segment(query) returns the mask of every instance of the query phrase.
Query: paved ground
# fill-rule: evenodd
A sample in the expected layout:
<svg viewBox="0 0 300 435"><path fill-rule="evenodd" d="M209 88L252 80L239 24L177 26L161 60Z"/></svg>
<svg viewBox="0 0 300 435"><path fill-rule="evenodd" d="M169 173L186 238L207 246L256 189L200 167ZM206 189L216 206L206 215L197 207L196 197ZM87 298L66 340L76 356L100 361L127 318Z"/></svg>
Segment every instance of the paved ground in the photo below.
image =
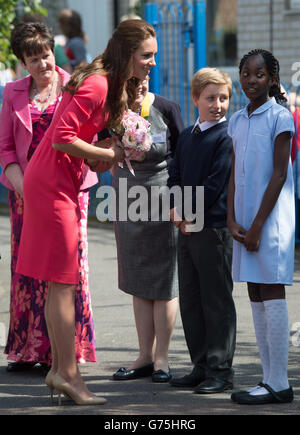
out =
<svg viewBox="0 0 300 435"><path fill-rule="evenodd" d="M111 225L92 222L89 227L90 282L96 327L98 364L81 365L81 371L91 390L106 397L109 401L105 406L82 408L72 406L71 402L65 400L62 407L51 406L44 380L38 370L25 374L8 374L5 369L6 365L6 358L3 354L3 347L0 347L0 415L41 414L96 414L104 416L113 416L116 423L118 415L136 416L141 415L168 415L172 418L182 418L186 415L228 414L262 414L266 415L279 414L300 414L300 254L296 253L294 286L288 289L288 300L291 327L298 323L299 339L295 332L291 332L291 344L289 368L290 381L294 388L296 397L293 403L288 405L269 405L250 407L233 404L230 399L230 392L206 397L194 394L188 390L178 390L165 384L153 384L150 379L127 382L115 382L111 380L111 374L121 366L128 365L137 355L137 342L130 297L117 289L117 268L114 235ZM243 389L260 381L260 367L249 304L244 285L236 285L234 291L238 317L237 349L234 364L236 373L235 380L235 389ZM9 316L9 221L6 208L1 208L0 213L0 249L2 257L0 261L0 345L3 346L3 336L7 331ZM176 326L170 349L170 364L174 375L186 374L191 368L182 329L180 315L178 314Z"/></svg>

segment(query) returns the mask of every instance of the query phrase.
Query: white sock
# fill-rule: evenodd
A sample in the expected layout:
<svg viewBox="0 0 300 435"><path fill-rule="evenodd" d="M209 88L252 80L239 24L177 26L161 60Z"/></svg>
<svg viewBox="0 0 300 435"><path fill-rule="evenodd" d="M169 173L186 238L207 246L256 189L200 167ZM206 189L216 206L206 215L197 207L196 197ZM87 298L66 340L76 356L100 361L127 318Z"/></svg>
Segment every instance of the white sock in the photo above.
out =
<svg viewBox="0 0 300 435"><path fill-rule="evenodd" d="M276 392L284 390L289 388L288 375L287 373L288 369L289 335L289 319L286 299L278 299L276 300L269 300L264 302L267 324L267 335L269 348L270 364L270 369L267 384Z"/></svg>
<svg viewBox="0 0 300 435"><path fill-rule="evenodd" d="M263 372L263 378L262 382L267 383L269 376L270 364L269 349L267 337L267 321L266 317L265 308L263 302L251 302L252 313L255 331L257 343L259 351Z"/></svg>
<svg viewBox="0 0 300 435"><path fill-rule="evenodd" d="M256 385L256 386L246 391L251 395L268 394L268 392L265 388L261 387L258 385Z"/></svg>

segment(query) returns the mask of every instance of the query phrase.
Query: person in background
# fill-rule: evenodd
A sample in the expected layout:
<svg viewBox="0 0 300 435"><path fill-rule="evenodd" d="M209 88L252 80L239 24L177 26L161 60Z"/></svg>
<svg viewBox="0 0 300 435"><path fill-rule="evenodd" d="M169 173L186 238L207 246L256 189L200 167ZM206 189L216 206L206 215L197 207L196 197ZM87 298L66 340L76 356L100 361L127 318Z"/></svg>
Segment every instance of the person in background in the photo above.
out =
<svg viewBox="0 0 300 435"><path fill-rule="evenodd" d="M55 65L53 36L44 23L21 23L13 30L11 42L13 51L22 66L27 69L30 75L5 86L0 122L0 161L3 172L0 178L1 183L8 188L8 194L11 228L11 277L10 322L8 338L5 349L9 362L7 371L29 370L39 362L48 370L52 362L52 356L44 312L48 286L47 282L19 274L16 270L24 213L23 190L23 179L29 162L36 151L50 124L62 96L62 87L65 86L70 77L68 73ZM89 188L98 182L97 176L86 168L84 181L81 186L78 198L80 206L80 234L78 248L78 253L80 264L80 279L76 294L76 356L78 362L96 362L95 336L88 279L87 221L89 199ZM33 248L41 255L39 243ZM81 302L87 307L83 309Z"/></svg>
<svg viewBox="0 0 300 435"><path fill-rule="evenodd" d="M72 73L72 68L62 46L54 39L55 42L54 47L55 64L70 74ZM22 16L20 21L26 23L34 23L36 22L46 24L43 16L37 13L29 14L29 13ZM23 67L18 61L15 70L16 70L15 77L17 79L27 77L28 73L27 69Z"/></svg>
<svg viewBox="0 0 300 435"><path fill-rule="evenodd" d="M121 290L133 296L133 305L139 345L139 357L127 368L122 367L113 376L113 380L128 380L151 375L153 382L168 382L171 378L171 373L168 362L168 350L175 323L178 305L177 257L177 231L170 221L162 221L161 211L156 221L122 221L117 219L115 223L115 233L117 245L119 286ZM134 186L142 186L146 188L150 199L152 187L158 187L162 189L166 185L168 176L167 167L175 152L177 140L184 126L179 105L161 96L148 92L148 79L139 85L139 92L136 102L131 108L150 122L153 144L150 150L146 153L143 161L133 161L132 166L136 175L133 176L126 165L114 169L113 185L116 191L118 205L119 187L119 181L126 180L128 190ZM131 200L127 200L129 208Z"/></svg>
<svg viewBox="0 0 300 435"><path fill-rule="evenodd" d="M3 87L8 83L13 81L15 79L15 75L14 71L10 68L5 68L5 67L0 61L0 86Z"/></svg>
<svg viewBox="0 0 300 435"><path fill-rule="evenodd" d="M66 38L66 44L64 48L70 64L73 70L82 63L87 63L86 36L82 29L82 22L81 17L76 11L69 9L63 9L58 16L58 21L61 31Z"/></svg>
<svg viewBox="0 0 300 435"><path fill-rule="evenodd" d="M5 85L10 82L12 82L15 78L15 72L10 68L6 68L0 61L0 109L1 109L3 97L3 93ZM1 173L1 166L0 168L0 175Z"/></svg>
<svg viewBox="0 0 300 435"><path fill-rule="evenodd" d="M295 226L296 231L295 235L296 239L300 240L300 223L299 219L300 207L300 151L300 109L299 105L300 101L299 95L294 92L287 93L281 85L281 89L287 99L287 107L291 112L293 116L295 129L295 134L293 135L291 149L291 160L293 167L293 171L295 191L295 197L296 219Z"/></svg>
<svg viewBox="0 0 300 435"><path fill-rule="evenodd" d="M54 51L55 61L57 66L59 66L70 74L72 73L72 66L71 66L68 58L65 53L64 49L60 44L56 43L55 44Z"/></svg>

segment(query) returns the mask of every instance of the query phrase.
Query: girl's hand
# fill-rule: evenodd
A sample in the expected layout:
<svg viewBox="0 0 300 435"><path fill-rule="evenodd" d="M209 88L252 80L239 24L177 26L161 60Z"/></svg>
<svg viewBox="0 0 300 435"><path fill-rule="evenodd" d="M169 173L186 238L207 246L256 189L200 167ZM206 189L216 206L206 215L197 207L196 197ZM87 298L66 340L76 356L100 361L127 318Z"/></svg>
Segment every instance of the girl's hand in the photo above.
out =
<svg viewBox="0 0 300 435"><path fill-rule="evenodd" d="M244 243L247 232L243 227L239 225L235 222L231 222L226 224L234 240L239 241L237 242L245 244Z"/></svg>
<svg viewBox="0 0 300 435"><path fill-rule="evenodd" d="M261 237L261 229L260 227L256 225L252 225L248 232L247 231L246 236L244 240L244 244L247 251L252 252L258 251Z"/></svg>

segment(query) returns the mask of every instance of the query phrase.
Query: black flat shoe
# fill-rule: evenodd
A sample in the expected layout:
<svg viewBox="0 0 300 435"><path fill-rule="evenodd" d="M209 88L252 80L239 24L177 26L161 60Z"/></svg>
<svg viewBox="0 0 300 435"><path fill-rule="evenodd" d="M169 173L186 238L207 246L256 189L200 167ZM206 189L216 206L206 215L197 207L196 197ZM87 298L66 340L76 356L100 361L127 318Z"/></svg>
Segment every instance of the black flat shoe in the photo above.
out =
<svg viewBox="0 0 300 435"><path fill-rule="evenodd" d="M204 374L199 373L201 372L192 371L191 373L182 377L176 378L172 378L170 382L170 385L175 387L184 388L193 388L200 384L200 383L204 381L205 377Z"/></svg>
<svg viewBox="0 0 300 435"><path fill-rule="evenodd" d="M256 405L268 404L283 403L289 403L293 401L294 397L293 391L291 387L288 389L276 392L267 384L262 385L268 392L268 394L260 395L252 395L249 393L246 394L242 393L240 395L236 392L235 398L235 402L239 404Z"/></svg>
<svg viewBox="0 0 300 435"><path fill-rule="evenodd" d="M43 363L39 363L36 367L43 376L47 376L48 372L51 370L51 366L47 365L49 364Z"/></svg>
<svg viewBox="0 0 300 435"><path fill-rule="evenodd" d="M13 363L8 363L7 368L6 367L7 372L23 372L27 371L32 370L37 363L33 362L11 362Z"/></svg>
<svg viewBox="0 0 300 435"><path fill-rule="evenodd" d="M135 369L129 370L123 367L118 370L113 376L114 381L115 380L131 380L150 376L152 375L154 367L154 363L152 363L145 366Z"/></svg>
<svg viewBox="0 0 300 435"><path fill-rule="evenodd" d="M198 385L194 392L197 394L211 394L220 393L230 389L233 389L233 383L229 381L210 377L212 378L208 378L204 381Z"/></svg>
<svg viewBox="0 0 300 435"><path fill-rule="evenodd" d="M239 391L232 393L231 398L232 401L235 402L236 402L236 396L241 397L241 396L246 394L246 395L250 393L246 390L241 390L243 391ZM264 384L261 382L260 382L256 385L259 387L264 387Z"/></svg>
<svg viewBox="0 0 300 435"><path fill-rule="evenodd" d="M166 372L162 370L161 369L153 372L152 375L152 381L158 383L164 383L168 382L172 379L172 375L170 369L171 368L168 368L168 372Z"/></svg>

